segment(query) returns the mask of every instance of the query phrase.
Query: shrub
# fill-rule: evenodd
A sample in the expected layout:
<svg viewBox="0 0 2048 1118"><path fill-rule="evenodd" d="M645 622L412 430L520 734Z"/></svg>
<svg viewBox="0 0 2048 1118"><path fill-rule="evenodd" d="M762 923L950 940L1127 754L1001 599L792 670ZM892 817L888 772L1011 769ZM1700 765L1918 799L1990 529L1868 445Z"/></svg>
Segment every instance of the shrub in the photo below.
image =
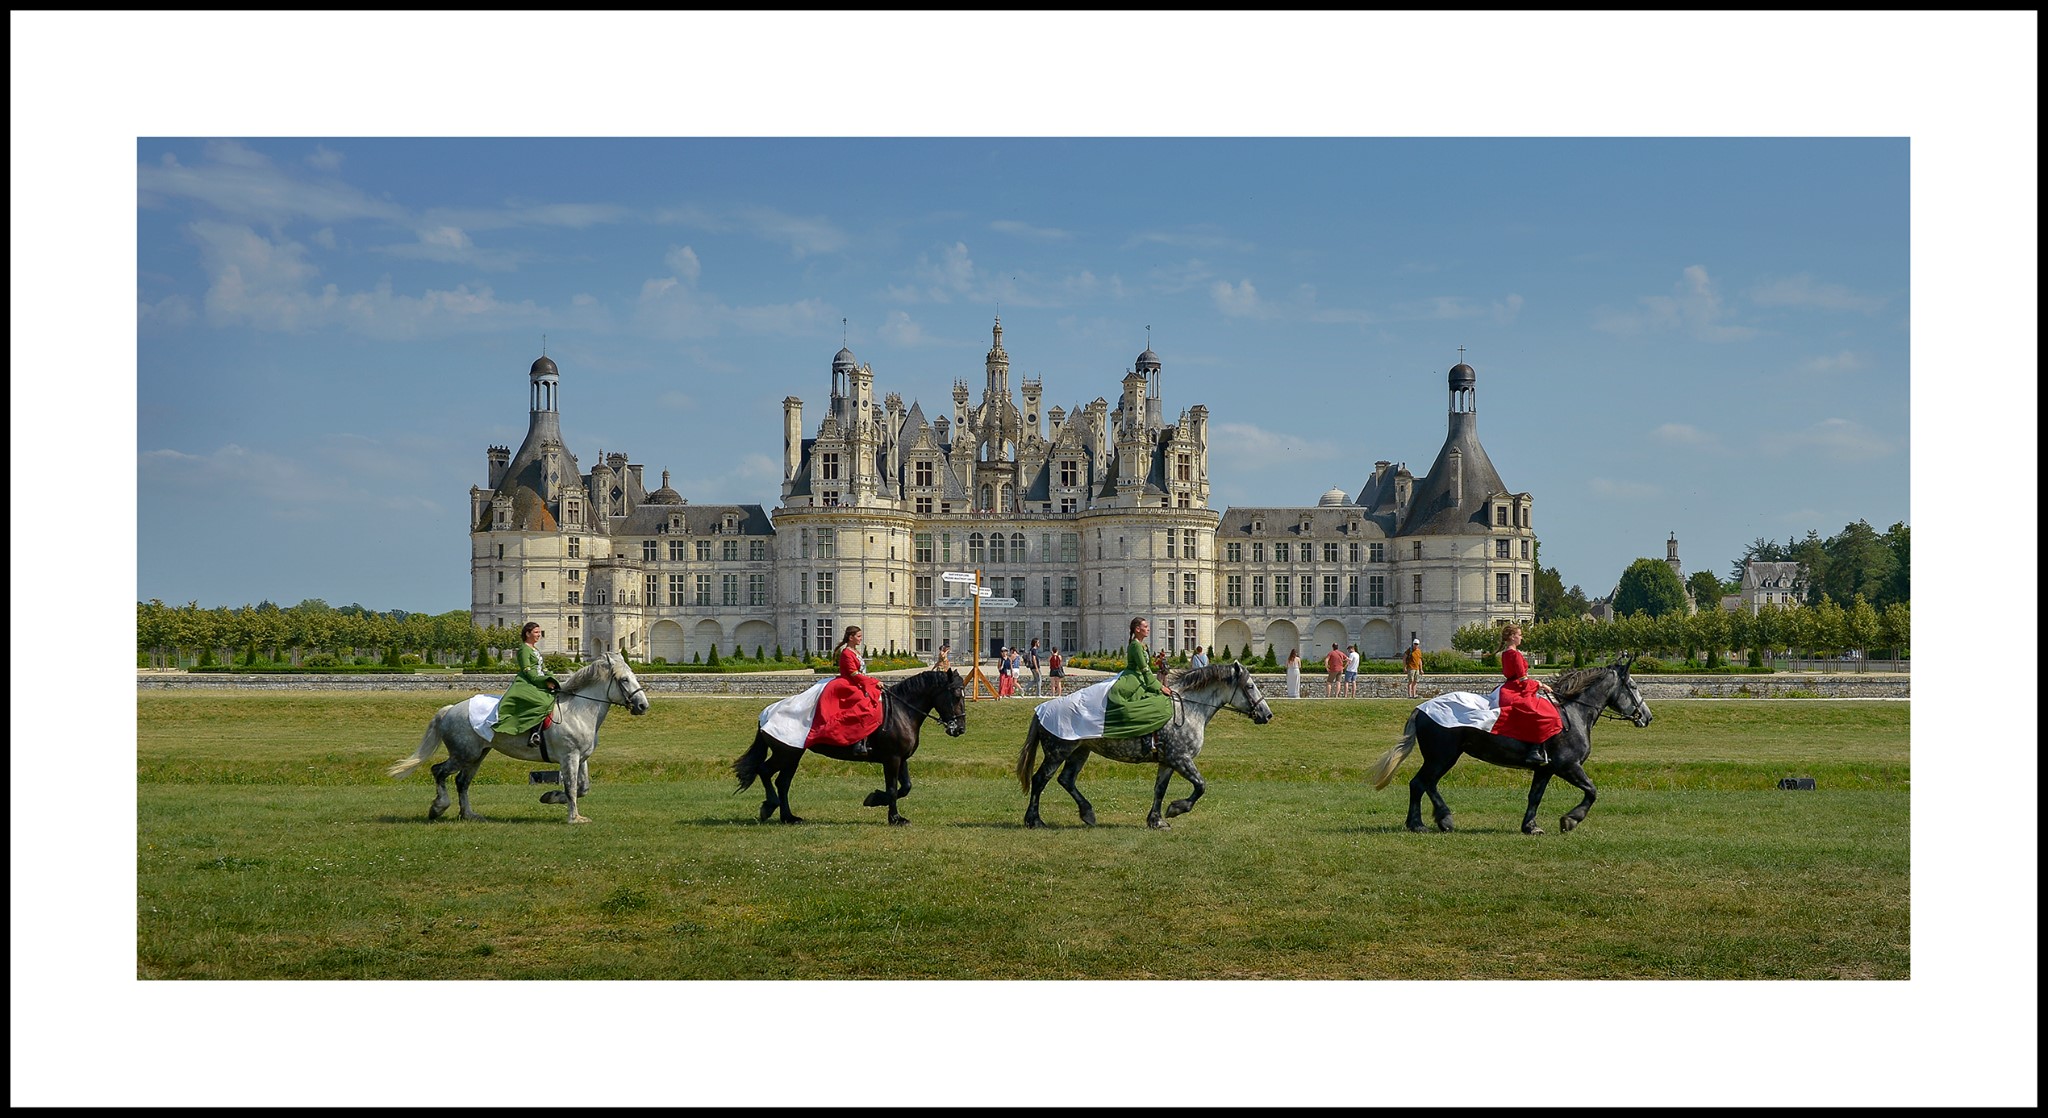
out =
<svg viewBox="0 0 2048 1118"><path fill-rule="evenodd" d="M543 656L543 667L548 673L559 675L573 671L576 665L574 660L562 653L548 653Z"/></svg>
<svg viewBox="0 0 2048 1118"><path fill-rule="evenodd" d="M306 656L304 666L311 668L319 668L334 667L338 665L338 659L333 653L325 652L317 652Z"/></svg>
<svg viewBox="0 0 2048 1118"><path fill-rule="evenodd" d="M1749 649L1748 656L1748 665L1752 668L1761 668L1763 664L1761 649L1757 647L1753 646Z"/></svg>
<svg viewBox="0 0 2048 1118"><path fill-rule="evenodd" d="M420 656L410 653L406 653L399 656L399 666L422 666L425 662Z"/></svg>
<svg viewBox="0 0 2048 1118"><path fill-rule="evenodd" d="M1276 654L1276 650L1273 646L1269 645L1265 652L1261 662L1266 669L1274 669L1279 667L1279 661Z"/></svg>
<svg viewBox="0 0 2048 1118"><path fill-rule="evenodd" d="M708 651L704 662L707 667L716 667L720 665L721 661L716 647L714 644Z"/></svg>
<svg viewBox="0 0 2048 1118"><path fill-rule="evenodd" d="M757 645L754 657L756 661L761 661L765 660L764 654L764 650L762 646Z"/></svg>

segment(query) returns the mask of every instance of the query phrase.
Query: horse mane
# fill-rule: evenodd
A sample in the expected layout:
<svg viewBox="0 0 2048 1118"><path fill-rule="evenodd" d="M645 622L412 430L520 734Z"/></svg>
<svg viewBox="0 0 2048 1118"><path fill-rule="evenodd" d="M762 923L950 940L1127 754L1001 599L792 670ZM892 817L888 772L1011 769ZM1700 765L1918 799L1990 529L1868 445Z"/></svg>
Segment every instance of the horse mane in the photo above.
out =
<svg viewBox="0 0 2048 1118"><path fill-rule="evenodd" d="M1588 667L1564 673L1557 677L1552 684L1553 691L1562 698L1570 698L1578 695L1610 673L1611 669L1606 667Z"/></svg>
<svg viewBox="0 0 2048 1118"><path fill-rule="evenodd" d="M607 654L600 653L593 661L577 670L561 683L564 691L579 691L583 685L599 675L606 663Z"/></svg>
<svg viewBox="0 0 2048 1118"><path fill-rule="evenodd" d="M1181 690L1196 688L1223 681L1229 676L1233 667L1233 663L1213 663L1200 668L1173 669L1163 677L1163 681Z"/></svg>

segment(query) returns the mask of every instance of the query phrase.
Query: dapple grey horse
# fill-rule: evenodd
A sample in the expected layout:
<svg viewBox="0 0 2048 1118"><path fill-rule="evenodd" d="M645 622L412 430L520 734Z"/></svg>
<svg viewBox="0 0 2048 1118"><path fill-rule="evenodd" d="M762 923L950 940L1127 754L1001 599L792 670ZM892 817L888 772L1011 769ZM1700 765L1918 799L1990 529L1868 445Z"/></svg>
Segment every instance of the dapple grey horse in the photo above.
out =
<svg viewBox="0 0 2048 1118"><path fill-rule="evenodd" d="M1091 803L1079 792L1075 778L1091 753L1125 763L1156 763L1155 795L1146 823L1155 830L1169 827L1163 820L1188 812L1205 792L1205 784L1195 763L1203 744L1207 724L1219 710L1228 708L1247 714L1255 724L1264 725L1274 717L1249 670L1236 662L1188 670L1167 681L1176 691L1174 717L1158 732L1159 756L1142 753L1144 738L1068 740L1055 735L1043 728L1035 711L1016 765L1016 775L1031 798L1024 819L1028 827L1045 826L1039 811L1040 792L1057 767L1059 783L1077 803L1083 823L1091 827L1097 822ZM1163 817L1161 804L1172 775L1177 772L1193 785L1192 795L1165 806ZM1045 748L1045 759L1033 767L1041 742Z"/></svg>
<svg viewBox="0 0 2048 1118"><path fill-rule="evenodd" d="M598 730L612 706L624 706L635 716L647 713L649 698L624 658L618 652L607 652L560 683L552 724L544 733L542 747L531 746L527 735L502 735L486 740L471 727L467 716L468 700L444 706L433 717L415 754L392 765L387 774L396 779L407 775L445 745L449 756L432 767L438 793L427 818L438 819L450 805L446 782L451 773L455 775L462 819L480 819L470 806L469 787L484 756L493 750L521 760L559 763L562 786L543 795L542 803L568 803L568 823L590 822L578 809L577 797L589 793L588 762L598 743Z"/></svg>

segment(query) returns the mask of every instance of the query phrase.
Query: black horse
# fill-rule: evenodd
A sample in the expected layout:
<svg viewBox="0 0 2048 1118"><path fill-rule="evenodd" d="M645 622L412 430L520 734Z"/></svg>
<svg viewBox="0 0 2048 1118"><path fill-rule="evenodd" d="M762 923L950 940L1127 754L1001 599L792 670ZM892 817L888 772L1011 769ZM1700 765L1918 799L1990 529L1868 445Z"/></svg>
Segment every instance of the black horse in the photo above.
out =
<svg viewBox="0 0 2048 1118"><path fill-rule="evenodd" d="M1533 821L1550 778L1555 775L1583 791L1584 799L1560 819L1560 829L1569 832L1584 820L1597 795L1584 769L1593 724L1608 710L1642 728L1651 724L1651 712L1628 672L1629 654L1606 667L1588 668L1559 677L1552 688L1561 699L1562 730L1545 744L1550 763L1535 769L1521 830L1528 835L1544 833ZM1420 744L1423 752L1423 766L1410 782L1410 803L1406 826L1411 832L1425 832L1419 801L1426 792L1432 803L1436 827L1442 831L1453 831L1451 811L1437 789L1438 780L1451 769L1462 753L1501 767L1523 768L1527 747L1523 742L1467 726L1442 726L1416 708L1405 724L1402 741L1376 761L1367 778L1374 788L1384 788L1401 762Z"/></svg>
<svg viewBox="0 0 2048 1118"><path fill-rule="evenodd" d="M804 822L790 811L788 788L802 758L811 752L838 759L879 763L883 769L884 787L869 794L863 806L887 806L889 824L905 824L910 821L898 811L897 802L912 792L906 764L917 748L923 720L936 713L949 736L959 737L966 727L965 682L957 671L929 670L882 688L884 718L879 728L865 741L869 754L856 757L853 744L841 746L818 745L805 749L788 746L759 729L751 746L732 766L742 792L759 777L766 795L758 817L764 823L779 810L781 822L791 824Z"/></svg>

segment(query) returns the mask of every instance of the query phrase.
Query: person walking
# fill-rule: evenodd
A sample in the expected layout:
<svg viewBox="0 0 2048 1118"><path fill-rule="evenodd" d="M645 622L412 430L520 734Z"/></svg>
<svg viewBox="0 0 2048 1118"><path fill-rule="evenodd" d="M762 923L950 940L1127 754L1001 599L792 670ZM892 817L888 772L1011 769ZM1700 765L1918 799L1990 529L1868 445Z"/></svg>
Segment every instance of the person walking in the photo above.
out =
<svg viewBox="0 0 2048 1118"><path fill-rule="evenodd" d="M1032 693L1034 697L1042 697L1040 643L1038 638L1032 638L1024 658L1024 667L1030 672L1032 684Z"/></svg>
<svg viewBox="0 0 2048 1118"><path fill-rule="evenodd" d="M1301 672L1302 660L1299 649L1292 649L1286 661L1286 680L1287 696L1292 699L1297 699L1301 697Z"/></svg>
<svg viewBox="0 0 2048 1118"><path fill-rule="evenodd" d="M1333 643L1324 661L1327 675L1326 686L1326 697L1335 697L1340 694L1341 678L1345 657L1339 646Z"/></svg>
<svg viewBox="0 0 2048 1118"><path fill-rule="evenodd" d="M1358 691L1357 681L1360 662L1360 656L1357 645L1353 644L1348 647L1345 663L1343 682L1344 693L1350 697L1357 697Z"/></svg>
<svg viewBox="0 0 2048 1118"><path fill-rule="evenodd" d="M1065 671L1065 662L1059 649L1055 646L1050 650L1049 665L1049 674L1051 683L1052 693L1055 697L1062 696Z"/></svg>
<svg viewBox="0 0 2048 1118"><path fill-rule="evenodd" d="M1408 698L1418 698L1418 687L1423 669L1423 655L1418 638L1413 640L1404 657L1404 668L1406 673Z"/></svg>
<svg viewBox="0 0 2048 1118"><path fill-rule="evenodd" d="M538 622L528 621L521 628L521 644L516 651L516 678L501 700L498 710L499 717L493 728L493 735L528 736L528 745L543 747L543 732L552 722L551 714L559 686L558 680L544 670L543 662L537 650L537 640L545 634Z"/></svg>
<svg viewBox="0 0 2048 1118"><path fill-rule="evenodd" d="M952 666L949 641L943 641L939 647L936 659L933 666L934 670L943 671L951 670Z"/></svg>
<svg viewBox="0 0 2048 1118"><path fill-rule="evenodd" d="M1190 670L1197 669L1209 666L1210 662L1205 646L1197 646L1190 660Z"/></svg>
<svg viewBox="0 0 2048 1118"><path fill-rule="evenodd" d="M999 657L999 675L998 698L1009 697L1014 694L1015 682L1015 669L1014 650L1006 647L1001 650Z"/></svg>

